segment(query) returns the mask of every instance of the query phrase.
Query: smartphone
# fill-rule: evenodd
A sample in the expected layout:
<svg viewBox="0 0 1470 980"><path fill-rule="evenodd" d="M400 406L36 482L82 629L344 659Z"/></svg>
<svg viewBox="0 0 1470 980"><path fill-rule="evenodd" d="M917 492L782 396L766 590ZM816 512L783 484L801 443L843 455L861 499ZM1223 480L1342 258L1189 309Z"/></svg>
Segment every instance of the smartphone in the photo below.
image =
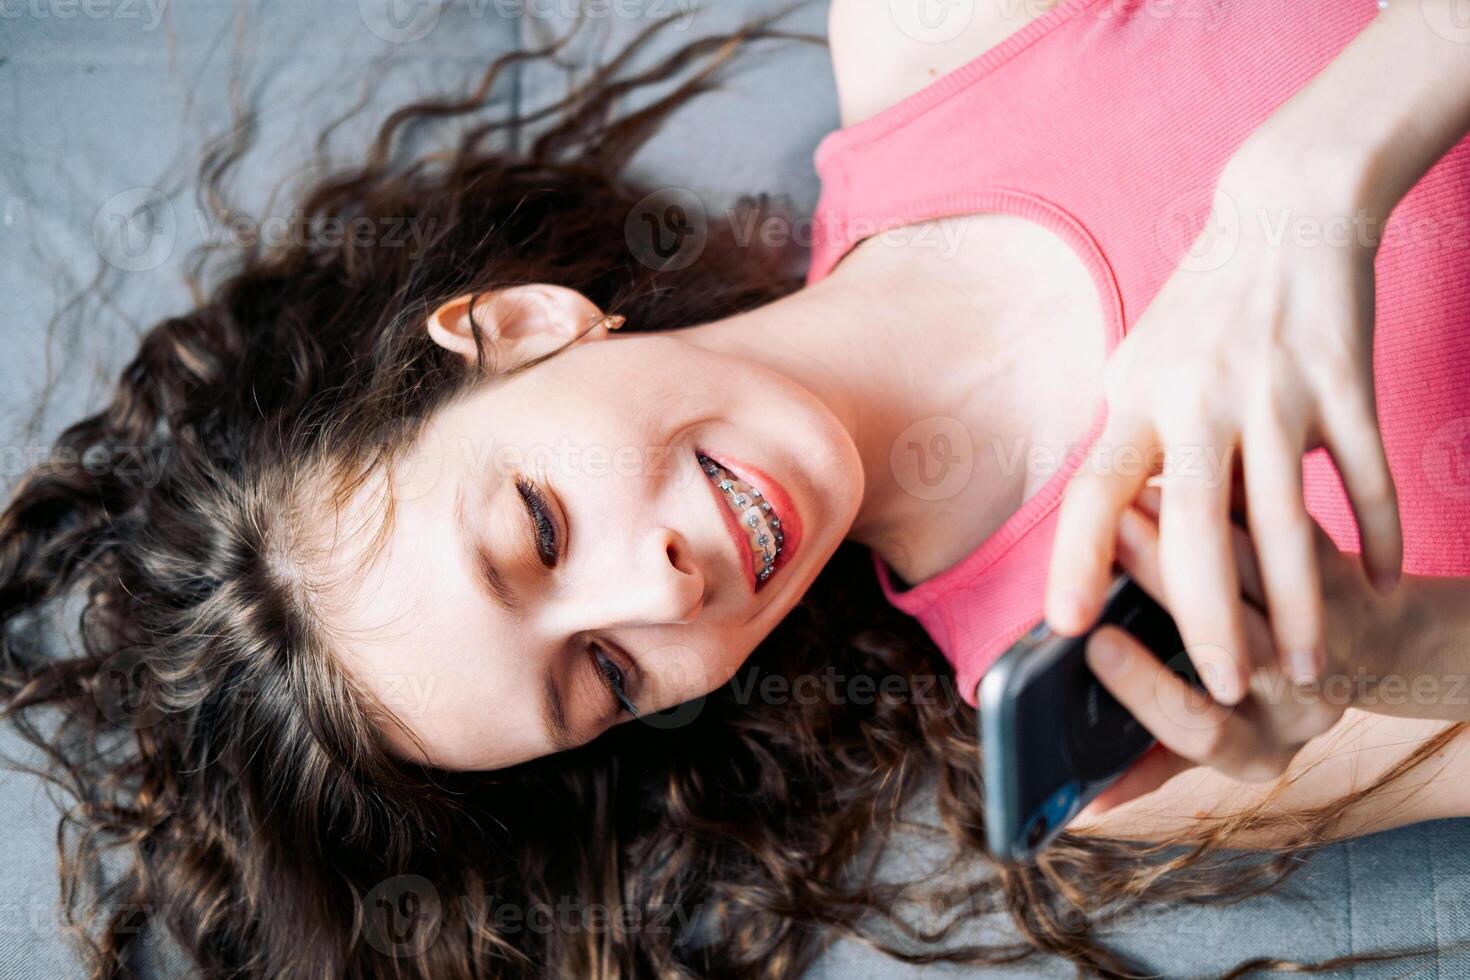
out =
<svg viewBox="0 0 1470 980"><path fill-rule="evenodd" d="M1085 662L1085 644L1092 631L1074 638L1053 634L1042 621L1017 641L984 675L978 694L988 848L995 859L1014 864L1028 863L1062 831L1068 822L1144 753L1156 740L1100 683ZM1176 626L1167 611L1124 573L1113 579L1096 628L1109 623L1132 634L1178 674L1203 690Z"/></svg>

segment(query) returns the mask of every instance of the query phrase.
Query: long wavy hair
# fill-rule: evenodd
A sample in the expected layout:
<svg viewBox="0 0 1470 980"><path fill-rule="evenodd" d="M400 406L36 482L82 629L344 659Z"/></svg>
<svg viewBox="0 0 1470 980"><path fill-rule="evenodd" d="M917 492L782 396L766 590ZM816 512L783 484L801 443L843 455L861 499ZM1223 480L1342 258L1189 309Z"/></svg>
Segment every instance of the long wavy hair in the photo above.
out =
<svg viewBox="0 0 1470 980"><path fill-rule="evenodd" d="M856 937L908 962L1004 963L1048 951L1102 976L1130 976L1131 964L1099 939L1102 920L1154 903L1231 901L1278 885L1341 818L1340 801L1306 814L1246 813L1149 846L1067 834L1031 869L996 868L985 859L981 772L974 713L957 695L944 659L916 623L882 601L865 549L845 543L805 596L727 685L694 703L618 727L582 748L492 772L446 772L399 761L385 748L377 707L346 677L316 616L301 497L324 474L340 496L401 455L436 409L485 379L534 368L535 363L474 370L432 341L422 325L435 306L458 294L538 281L575 288L636 330L669 331L758 307L801 287L789 250L736 240L735 223L711 222L701 258L681 268L642 260L628 247L624 221L649 189L623 175L630 157L675 109L710 87L738 50L755 39L822 42L774 27L784 11L725 34L692 39L652 67L632 72L631 59L668 21L653 23L567 97L535 113L480 119L511 65L554 55L566 40L497 58L467 95L413 103L390 116L362 162L322 177L298 203L307 222L396 217L427 231L418 249L315 236L233 249L188 312L150 327L104 409L70 426L16 485L0 518L4 714L44 757L31 768L71 797L57 834L67 921L95 978L132 976L131 949L145 928L165 929L207 978L797 977L834 935ZM947 844L943 877L896 881L878 865L885 843L903 829ZM404 134L422 124L475 118L449 151L414 154ZM46 613L72 599L78 644L65 656L44 641ZM994 913L1010 917L1015 937L990 944L956 940L962 922ZM1236 833L1275 828L1287 843L1246 857L1226 847ZM243 152L237 141L207 155L200 182L214 188ZM674 89L631 115L611 111L628 92L670 79ZM1397 779L1454 737L1453 728L1416 751L1359 797ZM496 138L539 122L546 126L523 153L492 149ZM837 696L800 697L798 680L836 676ZM908 812L931 789L939 823ZM760 219L776 209L763 195L739 206Z"/></svg>

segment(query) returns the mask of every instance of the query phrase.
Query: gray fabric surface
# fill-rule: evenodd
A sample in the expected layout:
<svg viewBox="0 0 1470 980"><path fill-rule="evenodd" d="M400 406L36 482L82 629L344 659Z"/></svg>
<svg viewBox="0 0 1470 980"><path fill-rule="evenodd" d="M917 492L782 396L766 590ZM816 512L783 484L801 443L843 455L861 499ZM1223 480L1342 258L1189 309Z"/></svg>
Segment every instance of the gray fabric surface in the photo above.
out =
<svg viewBox="0 0 1470 980"><path fill-rule="evenodd" d="M1307 962L1421 946L1444 947L1470 938L1470 821L1458 819L1428 822L1342 842L1319 851L1283 887L1267 895L1220 907L1176 906L1133 913L1111 920L1103 936L1111 946L1133 958L1140 969L1162 977L1211 977L1258 957L1296 958ZM807 974L809 980L912 980L980 974L999 977L1072 977L1076 971L1062 959L1035 957L1018 965L980 969L941 964L909 967L859 944L844 940L832 946ZM1470 950L1444 949L1426 956L1359 965L1330 974L1357 978L1426 977L1453 978L1470 976ZM945 873L945 849L929 841L903 838L884 855L883 875L892 880L920 880ZM956 930L943 945L982 941L1001 942L1014 938L1007 921L994 916ZM935 927L954 917L905 903L902 914L910 921ZM912 816L931 826L938 823L931 796L923 796L912 803Z"/></svg>
<svg viewBox="0 0 1470 980"><path fill-rule="evenodd" d="M473 75L489 57L518 43L539 43L565 23L566 3L458 0L442 8L398 3L389 21L390 0L280 0L251 4L251 17L235 22L236 0L92 0L28 0L0 5L0 373L0 485L6 486L63 425L99 403L142 328L189 303L178 274L193 244L220 233L190 196L187 180L204 140L224 127L239 26L246 77L260 83L261 136L236 189L242 202L260 212L276 179L308 161L320 122L366 93L370 110L344 126L334 144L340 156L361 145L383 113L415 94L447 90ZM1457 819L1346 842L1314 858L1293 889L1311 901L1272 897L1218 910L1178 909L1121 924L1115 940L1165 975L1208 975L1256 954L1319 958L1398 945L1445 942L1470 935L1470 822ZM811 211L818 192L810 153L838 120L829 63L821 48L763 41L766 51L729 74L720 90L681 110L637 161L637 172L658 184L692 190L717 221L738 194L765 192L785 199L800 215ZM75 958L56 933L55 809L34 777L0 772L0 978L80 976ZM842 940L811 971L812 978L893 980L969 972L945 967L909 968ZM573 57L565 66L535 65L520 72L509 92L526 109L556 98L585 71ZM644 21L623 15L640 4L605 4L579 52L582 59L611 51ZM657 51L773 5L720 1L658 43ZM1356 972L1361 976L1470 976L1470 957L1463 954ZM114 233L152 189L168 197L147 239L119 242ZM150 933L144 945L145 976L185 975L167 942ZM783 23L788 29L825 33L825 5L815 2ZM893 874L908 874L934 857L923 849L890 853ZM996 974L1019 976L1071 975L1065 964L1035 962ZM690 9L690 0L643 0L642 10L667 15ZM94 278L104 300L67 305ZM22 753L8 729L0 733L0 751ZM49 412L32 420L32 408L50 387Z"/></svg>

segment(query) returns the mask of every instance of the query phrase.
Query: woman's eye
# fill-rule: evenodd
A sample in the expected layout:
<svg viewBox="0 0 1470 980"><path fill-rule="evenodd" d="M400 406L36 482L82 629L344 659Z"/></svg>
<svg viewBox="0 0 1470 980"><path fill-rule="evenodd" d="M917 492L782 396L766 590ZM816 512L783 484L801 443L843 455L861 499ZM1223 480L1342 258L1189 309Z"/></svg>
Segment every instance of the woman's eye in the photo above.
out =
<svg viewBox="0 0 1470 980"><path fill-rule="evenodd" d="M526 505L532 524L538 557L544 565L551 569L558 563L560 552L555 523L551 518L550 510L544 497L537 488L526 480L518 479L516 483L517 489Z"/></svg>
<svg viewBox="0 0 1470 980"><path fill-rule="evenodd" d="M598 647L593 646L594 656L602 673L613 690L621 690L624 682L624 677L620 668Z"/></svg>
<svg viewBox="0 0 1470 980"><path fill-rule="evenodd" d="M603 681L614 701L613 711L624 709L637 718L638 712L626 695L624 688L626 679L621 668L605 654L599 646L591 645L593 657Z"/></svg>

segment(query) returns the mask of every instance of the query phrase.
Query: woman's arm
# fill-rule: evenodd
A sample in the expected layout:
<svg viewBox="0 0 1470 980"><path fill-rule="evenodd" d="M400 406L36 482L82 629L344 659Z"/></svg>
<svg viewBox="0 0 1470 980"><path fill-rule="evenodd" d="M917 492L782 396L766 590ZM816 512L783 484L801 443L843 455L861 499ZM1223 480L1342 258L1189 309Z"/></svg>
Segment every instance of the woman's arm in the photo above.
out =
<svg viewBox="0 0 1470 980"><path fill-rule="evenodd" d="M1084 810L1067 829L1142 841L1156 841L1201 830L1201 820L1234 821L1265 806L1267 814L1289 818L1231 833L1228 847L1275 848L1300 837L1301 817L1326 808L1335 821L1325 831L1324 840L1339 840L1430 820L1470 816L1470 781L1463 777L1470 768L1470 728L1463 728L1429 758L1373 793L1344 805L1334 805L1365 790L1455 723L1434 720L1399 718L1349 709L1332 729L1308 741L1279 779L1268 782L1241 782L1207 766L1193 767L1172 777L1157 790L1104 810Z"/></svg>
<svg viewBox="0 0 1470 980"><path fill-rule="evenodd" d="M1226 463L1241 460L1277 654L1292 677L1319 678L1324 666L1324 607L1301 483L1301 455L1318 446L1327 447L1341 475L1359 528L1363 565L1380 589L1391 589L1399 573L1402 543L1394 485L1378 430L1373 373L1374 264L1384 222L1405 193L1470 128L1470 31L1455 25L1452 0L1396 0L1272 116L1236 151L1221 175L1201 244L1218 246L1221 233L1232 236L1223 261L1178 268L1109 359L1105 378L1110 417L1090 460L1070 483L1060 511L1046 596L1047 619L1058 632L1076 636L1095 622L1110 576L1119 521L1150 474L1106 465L1124 450L1149 460L1162 453L1169 481L1163 504L1162 572L1183 637L1202 655L1216 699L1231 705L1246 697L1251 672L1228 530L1229 483L1173 465L1196 457L1201 446ZM1324 228L1360 225L1369 235L1323 236L1310 243L1269 235L1264 228L1284 217L1320 219Z"/></svg>
<svg viewBox="0 0 1470 980"><path fill-rule="evenodd" d="M1332 62L1282 106L1253 135L1235 161L1243 180L1279 182L1283 174L1316 182L1321 202L1337 201L1346 217L1363 208L1379 232L1394 207L1431 166L1470 130L1470 24L1457 24L1457 0L1393 0Z"/></svg>

